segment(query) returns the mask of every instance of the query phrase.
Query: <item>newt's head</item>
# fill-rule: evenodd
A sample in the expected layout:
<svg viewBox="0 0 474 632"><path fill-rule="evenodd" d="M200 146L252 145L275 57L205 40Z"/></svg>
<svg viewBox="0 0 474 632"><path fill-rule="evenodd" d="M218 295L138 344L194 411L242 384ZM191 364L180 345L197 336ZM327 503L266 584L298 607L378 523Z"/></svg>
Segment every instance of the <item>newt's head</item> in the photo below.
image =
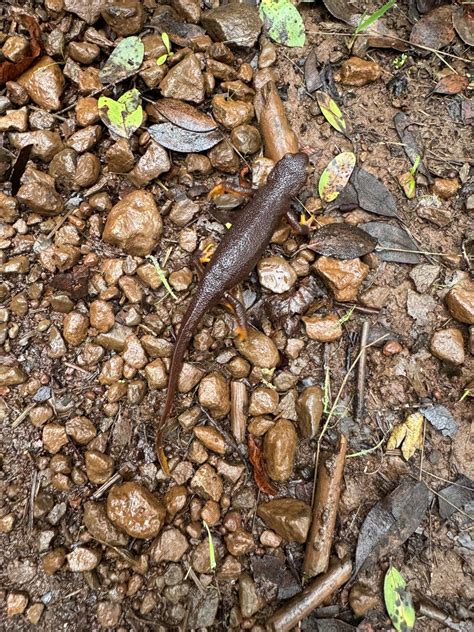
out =
<svg viewBox="0 0 474 632"><path fill-rule="evenodd" d="M304 185L307 179L308 155L301 152L294 154L286 154L275 166L269 176L268 181L272 185L284 188L285 192L292 196L296 196Z"/></svg>

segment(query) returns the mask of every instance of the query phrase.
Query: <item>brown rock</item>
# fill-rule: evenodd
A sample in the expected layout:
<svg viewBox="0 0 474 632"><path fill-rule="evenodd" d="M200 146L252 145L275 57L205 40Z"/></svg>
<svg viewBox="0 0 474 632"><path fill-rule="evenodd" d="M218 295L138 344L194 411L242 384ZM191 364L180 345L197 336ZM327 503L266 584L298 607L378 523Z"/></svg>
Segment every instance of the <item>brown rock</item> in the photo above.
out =
<svg viewBox="0 0 474 632"><path fill-rule="evenodd" d="M0 221L11 223L15 222L18 216L17 203L16 198L9 196L2 192L0 192Z"/></svg>
<svg viewBox="0 0 474 632"><path fill-rule="evenodd" d="M351 57L344 61L340 70L340 80L344 85L363 86L380 78L382 71L379 65L372 61L367 61L357 57Z"/></svg>
<svg viewBox="0 0 474 632"><path fill-rule="evenodd" d="M455 178L436 178L432 188L432 192L439 197L446 200L454 196L457 192L460 186L459 181Z"/></svg>
<svg viewBox="0 0 474 632"><path fill-rule="evenodd" d="M108 216L102 237L107 242L122 248L130 255L145 256L151 253L157 245L162 231L162 220L152 194L146 191L136 190L127 195L113 207Z"/></svg>
<svg viewBox="0 0 474 632"><path fill-rule="evenodd" d="M358 259L344 260L340 260L322 256L318 260L314 265L315 269L334 294L335 299L342 302L352 301L356 299L359 288L369 272L369 267Z"/></svg>
<svg viewBox="0 0 474 632"><path fill-rule="evenodd" d="M64 9L77 15L88 24L91 25L95 23L99 19L103 5L105 4L105 0L64 0Z"/></svg>
<svg viewBox="0 0 474 632"><path fill-rule="evenodd" d="M6 612L7 618L11 618L19 615L23 613L27 607L28 601L28 597L26 593L20 592L11 592L7 594L6 605Z"/></svg>
<svg viewBox="0 0 474 632"><path fill-rule="evenodd" d="M28 50L29 46L27 40L21 36L13 35L7 38L2 47L2 52L5 57L9 60L14 62L18 62L24 57L28 55Z"/></svg>
<svg viewBox="0 0 474 632"><path fill-rule="evenodd" d="M286 419L280 419L265 435L263 445L263 449L266 467L269 475L273 480L284 481L289 479L293 471L297 442L297 435L293 423Z"/></svg>
<svg viewBox="0 0 474 632"><path fill-rule="evenodd" d="M217 169L225 173L236 174L240 165L238 156L230 144L227 140L223 140L212 148L209 152L208 156L212 166Z"/></svg>
<svg viewBox="0 0 474 632"><path fill-rule="evenodd" d="M127 173L134 167L134 156L127 139L118 139L106 152L106 160L110 172L119 173Z"/></svg>
<svg viewBox="0 0 474 632"><path fill-rule="evenodd" d="M250 553L255 547L255 545L252 534L240 528L225 537L225 543L230 554L236 557Z"/></svg>
<svg viewBox="0 0 474 632"><path fill-rule="evenodd" d="M200 381L198 394L198 398L201 405L209 409L212 416L217 419L221 418L227 415L230 410L230 402L229 385L221 373L210 373Z"/></svg>
<svg viewBox="0 0 474 632"><path fill-rule="evenodd" d="M466 285L457 285L448 292L445 300L450 313L454 319L463 323L473 325L474 323L474 282Z"/></svg>
<svg viewBox="0 0 474 632"><path fill-rule="evenodd" d="M139 0L112 0L102 5L101 14L107 24L119 35L126 36L133 35L141 31L145 22L145 13L143 3Z"/></svg>
<svg viewBox="0 0 474 632"><path fill-rule="evenodd" d="M462 332L456 328L453 327L435 332L431 340L430 347L431 353L440 360L449 364L458 365L462 365L465 359L464 346L464 342Z"/></svg>
<svg viewBox="0 0 474 632"><path fill-rule="evenodd" d="M107 481L112 476L114 469L114 460L109 456L97 450L88 450L85 454L85 463L87 476L92 483L101 484Z"/></svg>
<svg viewBox="0 0 474 632"><path fill-rule="evenodd" d="M107 500L107 516L117 528L134 538L147 539L155 537L162 528L166 514L166 510L159 499L141 485L135 482L127 482L120 485L114 485L109 493Z"/></svg>
<svg viewBox="0 0 474 632"><path fill-rule="evenodd" d="M64 445L68 444L68 438L64 426L54 422L46 424L43 428L42 439L45 450L52 454L58 453Z"/></svg>
<svg viewBox="0 0 474 632"><path fill-rule="evenodd" d="M10 513L5 515L0 518L0 533L6 534L11 532L14 526L15 522L15 515L12 513Z"/></svg>
<svg viewBox="0 0 474 632"><path fill-rule="evenodd" d="M262 142L259 130L254 125L243 124L233 128L230 137L232 143L241 154L246 155L252 154L256 152L260 149Z"/></svg>
<svg viewBox="0 0 474 632"><path fill-rule="evenodd" d="M163 362L160 357L145 366L145 376L147 380L148 386L151 389L161 389L166 388L168 380L167 373Z"/></svg>
<svg viewBox="0 0 474 632"><path fill-rule="evenodd" d="M17 82L27 90L29 96L37 105L46 110L51 111L59 110L61 106L61 97L65 84L64 76L58 63L48 56L43 56L40 60L18 78Z"/></svg>
<svg viewBox="0 0 474 632"><path fill-rule="evenodd" d="M264 600L258 595L255 583L249 573L243 573L239 579L239 603L241 612L244 619L250 618L262 608L264 604Z"/></svg>
<svg viewBox="0 0 474 632"><path fill-rule="evenodd" d="M221 478L210 464L203 464L197 471L191 481L191 488L200 496L205 499L211 499L219 503L219 501L223 492L223 486Z"/></svg>
<svg viewBox="0 0 474 632"><path fill-rule="evenodd" d="M27 375L22 371L21 367L17 366L12 367L4 365L0 365L0 386L5 387L18 385L24 383L27 379Z"/></svg>
<svg viewBox="0 0 474 632"><path fill-rule="evenodd" d="M380 606L381 605L381 601L377 594L373 593L370 589L359 582L357 582L351 588L349 596L349 602L354 614L357 618L362 618L367 612Z"/></svg>
<svg viewBox="0 0 474 632"><path fill-rule="evenodd" d="M277 392L273 389L265 387L258 387L253 392L250 399L249 414L253 416L256 416L275 413L279 402L279 397Z"/></svg>
<svg viewBox="0 0 474 632"><path fill-rule="evenodd" d="M52 187L39 183L32 183L22 185L19 190L17 196L19 202L28 206L33 211L46 216L54 216L62 212L64 208L64 204L62 198Z"/></svg>
<svg viewBox="0 0 474 632"><path fill-rule="evenodd" d="M43 556L42 561L42 565L45 573L49 576L53 575L64 563L66 559L66 550L62 547L57 547Z"/></svg>
<svg viewBox="0 0 474 632"><path fill-rule="evenodd" d="M41 603L35 603L29 607L26 613L26 617L30 624L37 625L39 622L45 609L45 605Z"/></svg>
<svg viewBox="0 0 474 632"><path fill-rule="evenodd" d="M287 540L303 543L306 541L311 519L311 510L310 506L302 501L291 498L280 498L259 504L257 511L258 516L279 535Z"/></svg>
<svg viewBox="0 0 474 632"><path fill-rule="evenodd" d="M207 448L221 455L225 454L225 441L223 436L216 429L211 426L198 426L193 429L194 433L201 443Z"/></svg>
<svg viewBox="0 0 474 632"><path fill-rule="evenodd" d="M73 148L76 152L81 153L91 150L100 138L102 133L102 129L100 125L91 125L80 129L68 138L66 142L67 147Z"/></svg>
<svg viewBox="0 0 474 632"><path fill-rule="evenodd" d="M317 434L323 411L323 398L324 394L322 389L318 386L311 386L304 389L299 396L296 405L299 427L302 435L307 438L312 438Z"/></svg>
<svg viewBox="0 0 474 632"><path fill-rule="evenodd" d="M293 268L283 257L276 256L272 256L260 260L257 267L260 284L267 289L275 293L281 294L290 290L296 282L297 276Z"/></svg>
<svg viewBox="0 0 474 632"><path fill-rule="evenodd" d="M101 300L96 300L91 303L89 316L91 326L99 331L104 333L110 330L113 326L115 322L115 317L112 305L111 303Z"/></svg>
<svg viewBox="0 0 474 632"><path fill-rule="evenodd" d="M417 208L417 212L418 216L429 221L438 226L442 228L450 224L452 220L452 214L450 210L441 206L428 206L420 204Z"/></svg>
<svg viewBox="0 0 474 632"><path fill-rule="evenodd" d="M26 274L29 270L29 262L28 257L23 255L19 255L8 260L4 263L0 264L0 274Z"/></svg>
<svg viewBox="0 0 474 632"><path fill-rule="evenodd" d="M183 556L189 547L186 537L176 528L170 528L163 531L153 544L151 550L151 556L154 562L157 563L164 561L178 562Z"/></svg>
<svg viewBox="0 0 474 632"><path fill-rule="evenodd" d="M165 494L164 501L168 515L172 518L180 511L185 507L187 500L187 488L183 485L177 485L170 488ZM173 471L173 476L175 475L175 471Z"/></svg>
<svg viewBox="0 0 474 632"><path fill-rule="evenodd" d="M20 149L27 145L33 144L33 148L31 154L31 158L36 157L45 162L50 162L54 155L63 149L63 143L60 136L57 132L53 132L46 130L41 130L37 131L20 133L15 132L9 134L9 139L15 149Z"/></svg>
<svg viewBox="0 0 474 632"><path fill-rule="evenodd" d="M212 100L212 107L214 116L217 121L227 129L232 129L240 125L250 122L254 116L254 109L252 104L244 101L233 100L222 95L215 95Z"/></svg>
<svg viewBox="0 0 474 632"><path fill-rule="evenodd" d="M100 551L81 546L79 546L66 556L70 571L75 572L84 572L91 571L97 567L100 561L101 557Z"/></svg>
<svg viewBox="0 0 474 632"><path fill-rule="evenodd" d="M332 314L324 317L315 315L316 316L306 316L302 318L305 324L307 334L310 339L322 342L331 342L339 339L342 335L342 327L336 315Z"/></svg>
<svg viewBox="0 0 474 632"><path fill-rule="evenodd" d="M77 162L77 168L74 180L74 188L78 189L90 187L96 183L99 178L101 166L99 158L94 154L87 152L78 157Z"/></svg>
<svg viewBox="0 0 474 632"><path fill-rule="evenodd" d="M69 45L68 49L69 55L73 60L83 64L88 65L92 63L100 53L100 48L95 44L88 42L78 42L73 41Z"/></svg>
<svg viewBox="0 0 474 632"><path fill-rule="evenodd" d="M49 406L45 405L39 405L34 408L29 415L30 421L35 427L40 427L50 419L51 419L53 415L53 411Z"/></svg>
<svg viewBox="0 0 474 632"><path fill-rule="evenodd" d="M65 315L63 325L63 335L65 340L72 346L78 346L86 339L89 325L89 319L81 313L76 311L73 311Z"/></svg>
<svg viewBox="0 0 474 632"><path fill-rule="evenodd" d="M120 604L109 601L102 601L97 604L96 616L97 614L97 621L102 628L111 629L116 629L120 621L122 614L122 609Z"/></svg>
<svg viewBox="0 0 474 632"><path fill-rule="evenodd" d="M180 62L171 68L159 86L163 96L197 103L201 103L204 99L205 94L204 89L204 81L199 60L193 53L190 53Z"/></svg>
<svg viewBox="0 0 474 632"><path fill-rule="evenodd" d="M260 34L262 24L259 17L257 8L246 4L230 4L223 5L202 14L201 22L208 33L214 40L224 42L241 47L246 47L250 48L254 46Z"/></svg>
<svg viewBox="0 0 474 632"><path fill-rule="evenodd" d="M129 303L140 303L144 294L140 285L134 277L129 276L125 276L120 278L118 284L120 288L123 292Z"/></svg>
<svg viewBox="0 0 474 632"><path fill-rule="evenodd" d="M382 309L387 301L388 298L391 292L391 288L387 287L377 286L373 286L363 293L360 297L360 301L363 305L372 309Z"/></svg>
<svg viewBox="0 0 474 632"><path fill-rule="evenodd" d="M121 379L123 371L124 363L123 359L120 356L114 355L106 361L103 366L101 372L99 376L99 382L102 384L109 385L113 384L117 382Z"/></svg>
<svg viewBox="0 0 474 632"><path fill-rule="evenodd" d="M170 170L171 164L167 151L162 146L155 142L151 141L144 155L139 160L137 164L128 175L128 178L132 184L138 188L146 186L150 182L164 173Z"/></svg>
<svg viewBox="0 0 474 632"><path fill-rule="evenodd" d="M201 14L201 9L199 0L171 0L171 5L178 14L181 17L188 23L198 24L200 20Z"/></svg>
<svg viewBox="0 0 474 632"><path fill-rule="evenodd" d="M264 530L260 537L260 541L262 545L267 547L276 548L280 546L283 539L273 531L269 530Z"/></svg>
<svg viewBox="0 0 474 632"><path fill-rule="evenodd" d="M0 132L26 132L28 127L28 112L26 108L21 108L16 110L7 110L6 114L0 117Z"/></svg>
<svg viewBox="0 0 474 632"><path fill-rule="evenodd" d="M126 546L128 541L128 537L117 529L107 517L104 503L98 503L89 501L84 504L84 513L83 517L84 525L92 537L102 542L104 542L112 546Z"/></svg>
<svg viewBox="0 0 474 632"><path fill-rule="evenodd" d="M200 573L208 573L212 571L211 566L209 543L209 538L205 538L202 542L200 542L194 550L192 556L191 564L195 572ZM220 561L222 554L222 549L221 540L213 539L215 556L216 562Z"/></svg>
<svg viewBox="0 0 474 632"><path fill-rule="evenodd" d="M205 504L201 512L201 519L205 521L209 526L213 526L219 522L220 518L220 509L219 504L212 500L208 500Z"/></svg>
<svg viewBox="0 0 474 632"><path fill-rule="evenodd" d="M146 365L148 360L139 339L136 335L132 334L126 338L122 357L126 364L136 369L141 369Z"/></svg>
<svg viewBox="0 0 474 632"><path fill-rule="evenodd" d="M189 223L199 211L199 205L188 198L184 197L174 203L171 209L169 217L176 225L182 227Z"/></svg>
<svg viewBox="0 0 474 632"><path fill-rule="evenodd" d="M169 281L171 286L177 291L185 291L191 285L193 278L193 273L189 268L185 267L179 270L172 272L169 277Z"/></svg>
<svg viewBox="0 0 474 632"><path fill-rule="evenodd" d="M279 361L279 355L278 350L273 340L258 330L251 328L248 332L248 336L246 340L235 339L234 343L240 354L242 354L253 366L270 369L276 367Z"/></svg>
<svg viewBox="0 0 474 632"><path fill-rule="evenodd" d="M100 118L98 110L98 102L96 98L92 97L83 97L78 99L75 109L76 115L76 120L78 124L84 127L92 125L98 122Z"/></svg>

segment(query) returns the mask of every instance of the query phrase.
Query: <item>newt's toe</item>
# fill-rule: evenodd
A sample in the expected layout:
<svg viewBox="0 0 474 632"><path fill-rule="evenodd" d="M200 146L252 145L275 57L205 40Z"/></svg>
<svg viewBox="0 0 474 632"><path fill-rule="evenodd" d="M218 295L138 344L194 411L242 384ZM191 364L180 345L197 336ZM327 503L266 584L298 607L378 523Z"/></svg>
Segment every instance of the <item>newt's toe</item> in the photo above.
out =
<svg viewBox="0 0 474 632"><path fill-rule="evenodd" d="M216 249L216 248L215 244L211 243L207 245L206 245L202 251L201 256L199 257L199 261L202 265L203 264L209 263Z"/></svg>
<svg viewBox="0 0 474 632"><path fill-rule="evenodd" d="M299 223L301 226L305 226L310 229L315 227L316 222L316 218L310 213L308 219L304 213L301 213Z"/></svg>
<svg viewBox="0 0 474 632"><path fill-rule="evenodd" d="M236 332L239 342L245 342L248 338L248 332L247 328L240 325L239 324L236 328Z"/></svg>

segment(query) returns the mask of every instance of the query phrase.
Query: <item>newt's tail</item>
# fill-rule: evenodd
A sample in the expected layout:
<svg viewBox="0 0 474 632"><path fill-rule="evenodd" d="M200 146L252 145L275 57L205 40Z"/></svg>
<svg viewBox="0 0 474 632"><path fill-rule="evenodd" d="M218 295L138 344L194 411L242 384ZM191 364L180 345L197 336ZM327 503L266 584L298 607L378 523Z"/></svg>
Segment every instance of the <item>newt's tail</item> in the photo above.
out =
<svg viewBox="0 0 474 632"><path fill-rule="evenodd" d="M163 439L166 429L168 419L171 412L183 363L185 352L192 337L203 315L207 312L214 302L207 297L195 295L186 312L181 323L179 332L176 341L169 371L167 394L163 411L156 432L156 452L161 466L166 475L170 475L169 466L163 448Z"/></svg>

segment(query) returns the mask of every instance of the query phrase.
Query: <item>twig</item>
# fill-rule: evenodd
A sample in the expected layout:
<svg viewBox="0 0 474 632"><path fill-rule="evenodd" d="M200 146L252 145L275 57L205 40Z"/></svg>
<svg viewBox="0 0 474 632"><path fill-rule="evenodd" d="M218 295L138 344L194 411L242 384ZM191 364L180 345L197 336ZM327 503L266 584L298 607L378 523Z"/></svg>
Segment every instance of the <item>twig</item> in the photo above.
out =
<svg viewBox="0 0 474 632"><path fill-rule="evenodd" d="M244 383L237 381L231 381L231 411L230 415L232 432L238 444L242 444L245 440L246 420L246 410L248 399L246 387Z"/></svg>
<svg viewBox="0 0 474 632"><path fill-rule="evenodd" d="M370 325L369 321L364 321L361 332L360 341L360 356L357 373L356 395L354 407L355 421L359 422L362 416L364 408L366 372L366 347L370 329Z"/></svg>
<svg viewBox="0 0 474 632"><path fill-rule="evenodd" d="M420 601L418 607L419 615L425 616L433 620L443 624L449 628L453 630L457 630L462 631L464 628L460 625L452 621L451 617L440 609L433 605L424 601Z"/></svg>
<svg viewBox="0 0 474 632"><path fill-rule="evenodd" d="M267 629L271 632L288 632L322 603L324 602L345 583L350 579L352 568L351 560L347 560L343 562L338 562L332 565L327 573L316 579L301 592L294 597L271 617L267 624Z"/></svg>
<svg viewBox="0 0 474 632"><path fill-rule="evenodd" d="M27 416L32 409L35 408L36 404L37 403L33 402L26 407L20 415L18 415L16 419L12 422L11 427L14 428L18 427Z"/></svg>
<svg viewBox="0 0 474 632"><path fill-rule="evenodd" d="M122 479L122 475L118 472L117 472L107 481L91 495L91 500L98 500L102 495L108 489L117 482Z"/></svg>
<svg viewBox="0 0 474 632"><path fill-rule="evenodd" d="M416 250L396 248L387 248L378 246L374 249L379 252L384 251L419 254L425 255L438 256L446 256L453 257L462 258L462 255L439 252L435 252ZM472 259L474 257L468 257Z"/></svg>

